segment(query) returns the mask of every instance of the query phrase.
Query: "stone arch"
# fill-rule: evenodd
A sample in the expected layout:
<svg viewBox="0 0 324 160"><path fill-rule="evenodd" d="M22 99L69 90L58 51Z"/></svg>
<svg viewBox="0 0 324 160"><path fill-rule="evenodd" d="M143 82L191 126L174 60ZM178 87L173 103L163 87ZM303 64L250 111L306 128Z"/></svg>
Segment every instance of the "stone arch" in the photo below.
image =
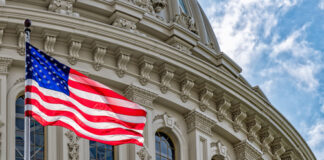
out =
<svg viewBox="0 0 324 160"><path fill-rule="evenodd" d="M187 149L188 149L188 146L183 134L180 129L177 125L174 118L170 116L166 113L165 113L161 115L156 115L153 120L153 127L152 131L155 136L156 131L163 132L169 136L172 140L175 146L175 149L176 159L183 160L187 159L186 158L185 154ZM155 148L152 156L153 158L154 160L155 158ZM154 142L154 147L155 145L155 140Z"/></svg>
<svg viewBox="0 0 324 160"><path fill-rule="evenodd" d="M15 119L16 109L15 105L16 99L24 94L25 85L24 81L18 80L17 81L10 89L9 88L7 99L7 124L8 122L7 129L7 159L15 159Z"/></svg>

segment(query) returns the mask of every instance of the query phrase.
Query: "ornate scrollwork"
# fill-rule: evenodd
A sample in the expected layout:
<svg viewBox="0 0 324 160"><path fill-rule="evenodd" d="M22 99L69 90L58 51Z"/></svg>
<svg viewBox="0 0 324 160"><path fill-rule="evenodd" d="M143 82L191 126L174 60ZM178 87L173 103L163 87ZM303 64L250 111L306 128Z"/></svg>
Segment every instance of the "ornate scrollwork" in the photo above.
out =
<svg viewBox="0 0 324 160"><path fill-rule="evenodd" d="M263 126L259 132L259 134L261 145L261 151L264 152L270 152L270 144L274 139L273 135L269 126Z"/></svg>
<svg viewBox="0 0 324 160"><path fill-rule="evenodd" d="M208 108L209 104L209 101L210 99L213 95L213 91L209 89L211 88L207 86L204 87L203 86L199 94L199 98L200 102L199 106L202 112L203 110L203 112Z"/></svg>
<svg viewBox="0 0 324 160"><path fill-rule="evenodd" d="M121 78L123 77L127 70L127 65L130 59L130 54L123 51L124 50L120 48L116 51L118 52L117 55L117 72L116 70L117 75Z"/></svg>
<svg viewBox="0 0 324 160"><path fill-rule="evenodd" d="M51 11L62 14L67 15L78 17L79 17L79 14L75 12L73 12L73 5L75 2L75 0L51 0L51 1L48 7L48 10Z"/></svg>
<svg viewBox="0 0 324 160"><path fill-rule="evenodd" d="M80 50L82 45L82 41L80 40L72 39L70 40L69 55L68 60L70 64L74 65L76 64L79 57L79 50Z"/></svg>
<svg viewBox="0 0 324 160"><path fill-rule="evenodd" d="M216 141L218 142L213 142L210 144L212 155L213 157L211 158L217 158L225 160L229 160L228 158L227 147L220 142L222 141Z"/></svg>
<svg viewBox="0 0 324 160"><path fill-rule="evenodd" d="M249 141L253 141L256 140L258 131L261 129L261 125L260 118L259 119L256 115L252 115L247 118L246 123L248 134L248 139Z"/></svg>
<svg viewBox="0 0 324 160"><path fill-rule="evenodd" d="M149 151L145 145L137 152L138 157L139 155L140 160L151 160L152 158L151 153L150 155Z"/></svg>
<svg viewBox="0 0 324 160"><path fill-rule="evenodd" d="M175 68L168 64L164 63L160 68L160 74L161 80L160 89L163 94L167 93L168 89L169 89L171 84L170 83L174 76L174 72Z"/></svg>
<svg viewBox="0 0 324 160"><path fill-rule="evenodd" d="M69 160L79 160L79 146L78 142L80 138L81 137L78 137L75 133L70 130L65 133L66 136L69 140L68 145L67 143L69 151L68 154Z"/></svg>
<svg viewBox="0 0 324 160"><path fill-rule="evenodd" d="M152 0L153 6L154 9L156 13L158 13L165 8L167 4L166 0Z"/></svg>
<svg viewBox="0 0 324 160"><path fill-rule="evenodd" d="M117 17L114 21L112 25L123 29L127 30L131 32L137 33L138 32L137 29L136 23L132 21L126 19L122 17Z"/></svg>
<svg viewBox="0 0 324 160"><path fill-rule="evenodd" d="M169 128L173 128L176 124L176 123L175 119L166 113L159 115L157 115L153 118L153 122L159 119L163 120L165 126Z"/></svg>
<svg viewBox="0 0 324 160"><path fill-rule="evenodd" d="M272 154L273 154L273 158L277 160L278 160L282 159L279 157L284 153L285 153L286 150L282 143L282 139L281 137L277 137L277 139L276 137L270 145Z"/></svg>
<svg viewBox="0 0 324 160"><path fill-rule="evenodd" d="M56 41L56 38L58 34L58 32L51 31L47 30L46 29L43 33L44 43L44 50L47 54L51 54L54 53L54 49Z"/></svg>
<svg viewBox="0 0 324 160"><path fill-rule="evenodd" d="M233 128L235 132L237 132L241 129L243 125L242 122L247 116L246 112L244 110L243 112L243 107L241 103L239 103L235 105L230 108L230 111L232 115L233 124Z"/></svg>
<svg viewBox="0 0 324 160"><path fill-rule="evenodd" d="M188 74L184 74L183 76L182 74L181 89L181 99L183 102L187 102L187 101L189 98L191 94L190 95L191 89L192 89L194 85L194 81Z"/></svg>
<svg viewBox="0 0 324 160"><path fill-rule="evenodd" d="M94 50L93 52L94 58L93 56L94 61L94 65L93 65L95 70L98 71L100 70L104 62L104 57L106 53L106 47L102 46L104 45L98 45L98 44L94 46Z"/></svg>
<svg viewBox="0 0 324 160"><path fill-rule="evenodd" d="M140 82L143 86L147 85L147 84L150 79L150 74L154 66L153 63L154 65L154 60L151 58L144 56L140 58L140 76L139 80Z"/></svg>
<svg viewBox="0 0 324 160"><path fill-rule="evenodd" d="M223 92L224 93L221 93L218 97L216 101L216 106L217 114L216 114L219 121L221 122L226 118L227 114L227 110L231 107L231 103L229 95Z"/></svg>
<svg viewBox="0 0 324 160"><path fill-rule="evenodd" d="M136 5L144 9L148 12L150 13L154 13L155 9L154 11L153 5L151 0L128 0L130 1Z"/></svg>

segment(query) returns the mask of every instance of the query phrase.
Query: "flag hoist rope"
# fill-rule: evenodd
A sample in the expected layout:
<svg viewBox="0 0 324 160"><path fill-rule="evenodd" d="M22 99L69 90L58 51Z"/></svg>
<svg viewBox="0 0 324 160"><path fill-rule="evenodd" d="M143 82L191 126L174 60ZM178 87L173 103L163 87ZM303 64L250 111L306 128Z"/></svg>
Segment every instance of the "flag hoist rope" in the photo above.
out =
<svg viewBox="0 0 324 160"><path fill-rule="evenodd" d="M30 155L30 123L30 116L26 116L25 114L24 123L24 160L30 160L31 156ZM30 35L31 31L29 27L31 26L31 21L28 19L26 19L24 23L25 27L25 43L28 42L29 44L30 40ZM27 55L26 51L26 47L25 50L25 56ZM25 61L25 66L26 64L26 59ZM26 108L25 106L25 110L26 112ZM26 98L25 99L26 101Z"/></svg>

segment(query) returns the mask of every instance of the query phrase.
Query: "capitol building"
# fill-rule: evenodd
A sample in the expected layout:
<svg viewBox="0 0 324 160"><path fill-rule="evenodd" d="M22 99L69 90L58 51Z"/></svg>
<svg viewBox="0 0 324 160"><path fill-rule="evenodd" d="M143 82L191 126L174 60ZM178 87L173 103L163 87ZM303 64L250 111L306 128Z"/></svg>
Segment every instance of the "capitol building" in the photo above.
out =
<svg viewBox="0 0 324 160"><path fill-rule="evenodd" d="M259 87L250 85L241 74L242 68L222 52L212 28L205 14L197 0L0 0L0 160L23 160L24 148L24 116L25 46L24 21L27 17L32 21L31 32L31 44L65 64L95 80L108 86L129 99L147 108L147 121L144 132L144 147L131 144L112 146L80 138L70 130L55 126L42 126L33 119L31 125L31 152L32 160L316 160L315 156L303 138L281 113L272 105Z"/></svg>

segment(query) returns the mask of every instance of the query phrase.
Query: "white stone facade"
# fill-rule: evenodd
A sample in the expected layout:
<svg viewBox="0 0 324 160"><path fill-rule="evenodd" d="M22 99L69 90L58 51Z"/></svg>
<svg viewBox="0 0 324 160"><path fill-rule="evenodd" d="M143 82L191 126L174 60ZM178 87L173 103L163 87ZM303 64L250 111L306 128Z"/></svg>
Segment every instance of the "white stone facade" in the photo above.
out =
<svg viewBox="0 0 324 160"><path fill-rule="evenodd" d="M18 97L24 94L24 46L23 21L27 18L32 20L31 43L67 65L106 85L135 102L147 108L147 123L144 131L145 147L141 147L131 144L116 146L114 151L116 160L155 160L155 132L160 131L166 133L172 140L175 146L175 160L280 160L314 160L315 156L302 138L289 122L273 107L259 88L250 86L240 74L241 68L228 57L220 51L217 40L207 19L196 0L183 0L187 13L183 13L178 0L23 0L0 0L0 160L15 160L15 102ZM51 126L46 128L45 142L45 160L89 159L89 141L78 137L67 129Z"/></svg>

